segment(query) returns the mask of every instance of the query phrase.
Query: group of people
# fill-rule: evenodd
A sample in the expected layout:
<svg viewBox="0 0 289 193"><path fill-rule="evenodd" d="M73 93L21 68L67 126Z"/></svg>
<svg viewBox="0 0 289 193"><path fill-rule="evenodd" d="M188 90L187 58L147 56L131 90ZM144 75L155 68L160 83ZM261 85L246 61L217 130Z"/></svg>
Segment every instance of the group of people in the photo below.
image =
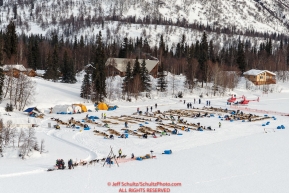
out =
<svg viewBox="0 0 289 193"><path fill-rule="evenodd" d="M145 133L141 136L146 139L148 138L148 134ZM152 138L157 138L156 134L155 133L154 131L151 135L154 137Z"/></svg>
<svg viewBox="0 0 289 193"><path fill-rule="evenodd" d="M211 105L211 101L207 100L209 101L206 101L206 106L210 106Z"/></svg>
<svg viewBox="0 0 289 193"><path fill-rule="evenodd" d="M57 159L56 162L56 166L58 169L62 169L62 170L66 168L65 163L63 159ZM73 168L74 170L73 161L74 160L70 159L68 161L68 169L69 169Z"/></svg>
<svg viewBox="0 0 289 193"><path fill-rule="evenodd" d="M146 108L146 113L148 113L150 108L151 111L152 113L153 107L152 105L149 109L149 106L148 105ZM142 114L142 110L141 112L138 106L137 111L137 113L140 114ZM157 103L155 103L155 109L157 109Z"/></svg>
<svg viewBox="0 0 289 193"><path fill-rule="evenodd" d="M189 108L187 109L192 108L192 103L187 103L187 108Z"/></svg>
<svg viewBox="0 0 289 193"><path fill-rule="evenodd" d="M102 113L101 115L102 119L106 119L106 113Z"/></svg>
<svg viewBox="0 0 289 193"><path fill-rule="evenodd" d="M194 110L194 107L193 107L191 102L188 102L187 105L188 110L189 108L193 108ZM208 107L209 105L210 107L210 101L206 101ZM194 97L194 104L196 104L196 100ZM201 99L199 99L199 104L201 104ZM186 100L184 100L184 104L186 104Z"/></svg>
<svg viewBox="0 0 289 193"><path fill-rule="evenodd" d="M147 114L149 111L149 107L147 105L146 112ZM153 109L153 106L150 107L151 113Z"/></svg>
<svg viewBox="0 0 289 193"><path fill-rule="evenodd" d="M63 159L57 159L56 161L56 165L58 169L63 169L61 170L65 169L65 163Z"/></svg>

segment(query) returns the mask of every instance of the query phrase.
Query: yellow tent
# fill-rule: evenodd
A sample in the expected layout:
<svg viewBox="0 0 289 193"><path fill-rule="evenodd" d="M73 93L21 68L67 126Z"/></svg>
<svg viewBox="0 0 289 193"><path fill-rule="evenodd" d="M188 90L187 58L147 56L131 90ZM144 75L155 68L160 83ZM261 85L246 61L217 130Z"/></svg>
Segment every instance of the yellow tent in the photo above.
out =
<svg viewBox="0 0 289 193"><path fill-rule="evenodd" d="M72 104L75 105L80 106L82 111L83 112L87 112L87 109L85 105L81 104Z"/></svg>
<svg viewBox="0 0 289 193"><path fill-rule="evenodd" d="M108 110L108 106L104 103L99 103L98 105L98 109L101 110Z"/></svg>

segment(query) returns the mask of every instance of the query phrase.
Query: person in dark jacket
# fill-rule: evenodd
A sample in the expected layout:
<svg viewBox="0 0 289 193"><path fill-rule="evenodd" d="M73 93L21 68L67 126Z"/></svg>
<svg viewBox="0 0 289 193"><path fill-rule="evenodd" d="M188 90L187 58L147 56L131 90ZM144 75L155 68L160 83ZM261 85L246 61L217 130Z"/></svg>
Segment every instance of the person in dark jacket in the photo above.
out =
<svg viewBox="0 0 289 193"><path fill-rule="evenodd" d="M58 160L58 165L57 163L58 169L63 169L61 170L65 169L65 163L63 159L59 159L61 160Z"/></svg>
<svg viewBox="0 0 289 193"><path fill-rule="evenodd" d="M111 159L109 156L106 160L107 164L110 164L108 165L112 164Z"/></svg>
<svg viewBox="0 0 289 193"><path fill-rule="evenodd" d="M68 166L70 170L72 167L74 170L73 162L71 158L68 162Z"/></svg>

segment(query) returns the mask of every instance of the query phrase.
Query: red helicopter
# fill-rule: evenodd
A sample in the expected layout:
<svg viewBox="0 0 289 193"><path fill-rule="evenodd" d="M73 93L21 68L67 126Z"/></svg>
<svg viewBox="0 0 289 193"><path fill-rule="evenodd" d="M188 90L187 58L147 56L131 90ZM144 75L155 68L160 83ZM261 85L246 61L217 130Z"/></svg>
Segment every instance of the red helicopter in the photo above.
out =
<svg viewBox="0 0 289 193"><path fill-rule="evenodd" d="M232 95L231 98L227 99L227 102L232 103L234 103L237 99L244 98L244 96L240 97L234 97L234 95Z"/></svg>
<svg viewBox="0 0 289 193"><path fill-rule="evenodd" d="M251 101L258 101L259 103L259 97L255 100L247 100L245 96L243 96L243 100L239 102L238 103L238 104L245 105L249 103Z"/></svg>

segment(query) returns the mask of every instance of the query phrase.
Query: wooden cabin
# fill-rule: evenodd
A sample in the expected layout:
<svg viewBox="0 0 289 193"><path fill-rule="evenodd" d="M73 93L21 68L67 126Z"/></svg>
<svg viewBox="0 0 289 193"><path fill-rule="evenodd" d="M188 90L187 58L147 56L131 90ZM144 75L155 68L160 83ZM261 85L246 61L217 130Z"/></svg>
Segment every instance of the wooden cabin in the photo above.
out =
<svg viewBox="0 0 289 193"><path fill-rule="evenodd" d="M27 70L26 75L30 77L34 77L37 76L36 70L35 72L32 68L27 68Z"/></svg>
<svg viewBox="0 0 289 193"><path fill-rule="evenodd" d="M108 58L105 65L106 67L107 75L110 76L121 75L119 76L123 77L125 76L126 68L129 61L131 65L131 68L132 70L135 62L135 59L119 58ZM150 60L146 59L145 61L146 63L146 67L150 75L151 75L156 78L157 77L159 61L157 60ZM144 59L138 59L139 63L141 64L143 60Z"/></svg>
<svg viewBox="0 0 289 193"><path fill-rule="evenodd" d="M12 75L13 77L18 78L21 73L25 74L27 73L27 69L22 65L18 64L11 64L9 65L5 65L2 67L3 69L4 74L8 75Z"/></svg>
<svg viewBox="0 0 289 193"><path fill-rule="evenodd" d="M276 74L267 70L259 70L254 69L244 72L245 79L246 78L252 82L256 85L261 85L276 84Z"/></svg>
<svg viewBox="0 0 289 193"><path fill-rule="evenodd" d="M96 68L91 64L86 64L88 65L84 66L84 69L87 73L92 74L93 72Z"/></svg>

